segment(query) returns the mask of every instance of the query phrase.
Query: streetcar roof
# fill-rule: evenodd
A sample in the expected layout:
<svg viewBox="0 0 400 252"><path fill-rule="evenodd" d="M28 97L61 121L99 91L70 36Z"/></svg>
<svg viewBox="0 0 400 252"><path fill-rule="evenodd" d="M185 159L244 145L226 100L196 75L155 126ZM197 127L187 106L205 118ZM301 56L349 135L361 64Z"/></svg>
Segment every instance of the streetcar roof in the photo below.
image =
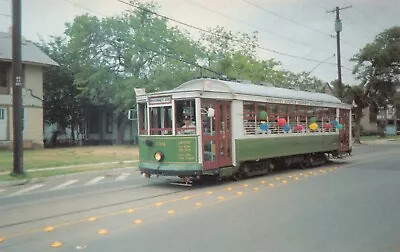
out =
<svg viewBox="0 0 400 252"><path fill-rule="evenodd" d="M330 103L343 104L337 97L328 94L315 92L303 91L284 88L280 88L272 86L258 85L248 83L244 83L214 79L205 78L203 79L196 79L186 82L171 90L158 92L149 94L147 95L156 95L167 94L179 92L205 91L209 92L226 93L242 95L263 96L275 98L290 99L310 101Z"/></svg>

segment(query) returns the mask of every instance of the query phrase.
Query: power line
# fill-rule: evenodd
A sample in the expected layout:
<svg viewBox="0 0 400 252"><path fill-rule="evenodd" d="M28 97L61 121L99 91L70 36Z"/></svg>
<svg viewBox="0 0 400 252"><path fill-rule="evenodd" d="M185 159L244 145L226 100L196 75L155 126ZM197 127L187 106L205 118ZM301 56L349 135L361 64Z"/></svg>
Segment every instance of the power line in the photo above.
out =
<svg viewBox="0 0 400 252"><path fill-rule="evenodd" d="M312 72L322 64L323 63L319 63L309 71L308 70L308 74L310 74ZM328 58L324 60L324 62L327 61L336 56L334 53L333 55L328 57Z"/></svg>
<svg viewBox="0 0 400 252"><path fill-rule="evenodd" d="M75 2L73 2L69 0L63 0L73 5L86 10L90 12L95 13L102 16L106 16L106 15L101 13L88 8L87 7L82 5Z"/></svg>
<svg viewBox="0 0 400 252"><path fill-rule="evenodd" d="M319 33L322 34L326 35L333 39L336 38L335 36L330 34L314 28L310 26L308 26L294 20L288 18L284 16L266 9L261 6L254 3L250 2L246 0L241 0L249 4L266 12L279 17L293 23L301 26ZM350 46L351 48L352 46L345 41L342 40L342 42Z"/></svg>
<svg viewBox="0 0 400 252"><path fill-rule="evenodd" d="M365 38L366 38L368 42L371 39L368 37L363 33L357 30L350 25L352 25L356 26L353 21L349 19L347 15L344 13L341 14L341 19L351 24L349 25L348 25L344 23L342 24L346 29L346 27L352 30L353 30L354 33L358 33L359 34Z"/></svg>
<svg viewBox="0 0 400 252"><path fill-rule="evenodd" d="M134 45L145 50L153 52L153 53L165 56L187 64L198 67L198 68L206 70L220 76L223 74L218 72L217 72L209 68L205 67L193 62L187 61L181 58L175 57L169 54L167 54L151 49L148 48L144 46L139 45L135 43L134 44Z"/></svg>
<svg viewBox="0 0 400 252"><path fill-rule="evenodd" d="M371 21L371 16L369 16L367 15L355 6L350 3L349 0L344 0L347 4L351 5L355 10L365 17L366 17L366 21L367 20L377 28L380 29L376 23L376 22Z"/></svg>
<svg viewBox="0 0 400 252"><path fill-rule="evenodd" d="M212 32L192 25L173 19L155 12L150 10L146 8L143 8L139 6L131 4L121 0L117 0L122 3L143 11L148 12L155 15L177 23L206 33L219 37L223 37L230 40L244 44L243 43L243 42L239 40L229 37L218 34ZM307 61L319 63L323 64L336 65L336 64L328 62L317 60L299 56L289 54L281 52L271 49L260 46L255 46L258 48L262 50L289 57ZM84 6L76 3L69 0L63 0L80 8L87 10L90 12L96 13L102 16L106 16L106 15L95 11ZM346 67L342 66L345 69L351 72L352 70ZM193 63L193 64L197 66L202 67L197 64Z"/></svg>
<svg viewBox="0 0 400 252"><path fill-rule="evenodd" d="M261 6L246 0L241 0L255 7L273 15L281 18L298 25L313 31L330 37L331 38L335 38L335 36L333 35L322 31L314 28L310 26L305 25L292 19L290 19L284 16L272 11L266 9Z"/></svg>
<svg viewBox="0 0 400 252"><path fill-rule="evenodd" d="M341 39L341 42L349 47L354 48L358 50L359 50L359 45L350 44L350 43L346 41ZM326 0L316 0L314 1L318 3L318 5L317 6L325 11L327 11L325 7L324 8L324 3L322 2L328 3L324 1ZM347 60L351 61L350 59ZM329 18L327 17L326 17L327 19ZM336 38L336 36L333 37Z"/></svg>
<svg viewBox="0 0 400 252"><path fill-rule="evenodd" d="M218 34L186 23L168 17L145 8L126 2L122 0L117 0L117 1L143 11L148 12L154 15L161 17L165 19L191 28L194 29L219 37L223 37L230 40L244 44L243 43L243 42L237 39L236 39ZM321 63L325 64L336 65L336 64L319 60L312 59L294 55L277 51L275 50L260 46L255 46L258 48L262 50L289 57L303 60L313 62Z"/></svg>
<svg viewBox="0 0 400 252"><path fill-rule="evenodd" d="M241 0L253 6L266 12L281 18L293 23L301 26L311 30L328 36L333 39L337 37L333 35L322 31L306 25L291 19L281 15L277 13L266 9L261 6L254 3L250 2L246 0ZM343 40L341 40L343 43L351 47L355 47ZM349 59L345 58L348 60L351 60Z"/></svg>
<svg viewBox="0 0 400 252"><path fill-rule="evenodd" d="M209 8L197 3L190 0L186 0L186 2L188 2L199 7L211 12L219 15L229 19L233 20L237 22L248 26L254 28L258 30L264 31L265 33L270 34L283 39L287 40L296 44L301 44L308 47L317 49L318 50L331 54L333 52L327 51L329 50L322 49L312 45L299 41L288 38L271 31L263 29L264 28L257 27L251 24L235 18L225 14Z"/></svg>

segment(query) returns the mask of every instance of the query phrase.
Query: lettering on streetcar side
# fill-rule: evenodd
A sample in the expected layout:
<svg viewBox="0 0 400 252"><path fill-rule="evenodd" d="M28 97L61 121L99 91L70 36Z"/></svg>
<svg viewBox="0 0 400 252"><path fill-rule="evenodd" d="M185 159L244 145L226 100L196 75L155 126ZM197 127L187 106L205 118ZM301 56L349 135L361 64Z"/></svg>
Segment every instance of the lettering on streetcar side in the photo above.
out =
<svg viewBox="0 0 400 252"><path fill-rule="evenodd" d="M166 141L156 141L155 146L160 147L166 147L167 146Z"/></svg>
<svg viewBox="0 0 400 252"><path fill-rule="evenodd" d="M178 159L179 161L184 162L192 162L196 160L196 156L197 154L196 152L192 152L194 151L193 146L193 142L189 140L181 139L183 140L178 140L177 144L177 148L178 154L177 152Z"/></svg>

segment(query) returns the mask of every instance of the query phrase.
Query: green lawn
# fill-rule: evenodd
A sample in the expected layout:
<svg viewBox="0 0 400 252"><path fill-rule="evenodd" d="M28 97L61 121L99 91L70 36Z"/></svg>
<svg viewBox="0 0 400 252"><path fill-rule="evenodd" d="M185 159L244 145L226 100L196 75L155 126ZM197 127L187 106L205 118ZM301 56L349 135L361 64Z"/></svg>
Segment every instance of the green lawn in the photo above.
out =
<svg viewBox="0 0 400 252"><path fill-rule="evenodd" d="M26 170L40 168L54 167L85 164L108 162L116 162L132 160L138 160L138 147L112 146L89 146L87 147L76 147L51 149L29 150L25 150L23 159L24 163L24 167ZM0 172L7 172L12 170L13 162L13 151L0 151Z"/></svg>

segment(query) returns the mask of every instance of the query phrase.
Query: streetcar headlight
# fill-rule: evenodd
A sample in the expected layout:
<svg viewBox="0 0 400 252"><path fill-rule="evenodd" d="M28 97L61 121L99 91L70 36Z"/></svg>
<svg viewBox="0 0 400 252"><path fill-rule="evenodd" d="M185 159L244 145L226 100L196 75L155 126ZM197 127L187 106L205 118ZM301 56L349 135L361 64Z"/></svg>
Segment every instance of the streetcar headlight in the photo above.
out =
<svg viewBox="0 0 400 252"><path fill-rule="evenodd" d="M161 152L156 152L154 155L154 159L159 162L162 161L164 156L163 155Z"/></svg>

